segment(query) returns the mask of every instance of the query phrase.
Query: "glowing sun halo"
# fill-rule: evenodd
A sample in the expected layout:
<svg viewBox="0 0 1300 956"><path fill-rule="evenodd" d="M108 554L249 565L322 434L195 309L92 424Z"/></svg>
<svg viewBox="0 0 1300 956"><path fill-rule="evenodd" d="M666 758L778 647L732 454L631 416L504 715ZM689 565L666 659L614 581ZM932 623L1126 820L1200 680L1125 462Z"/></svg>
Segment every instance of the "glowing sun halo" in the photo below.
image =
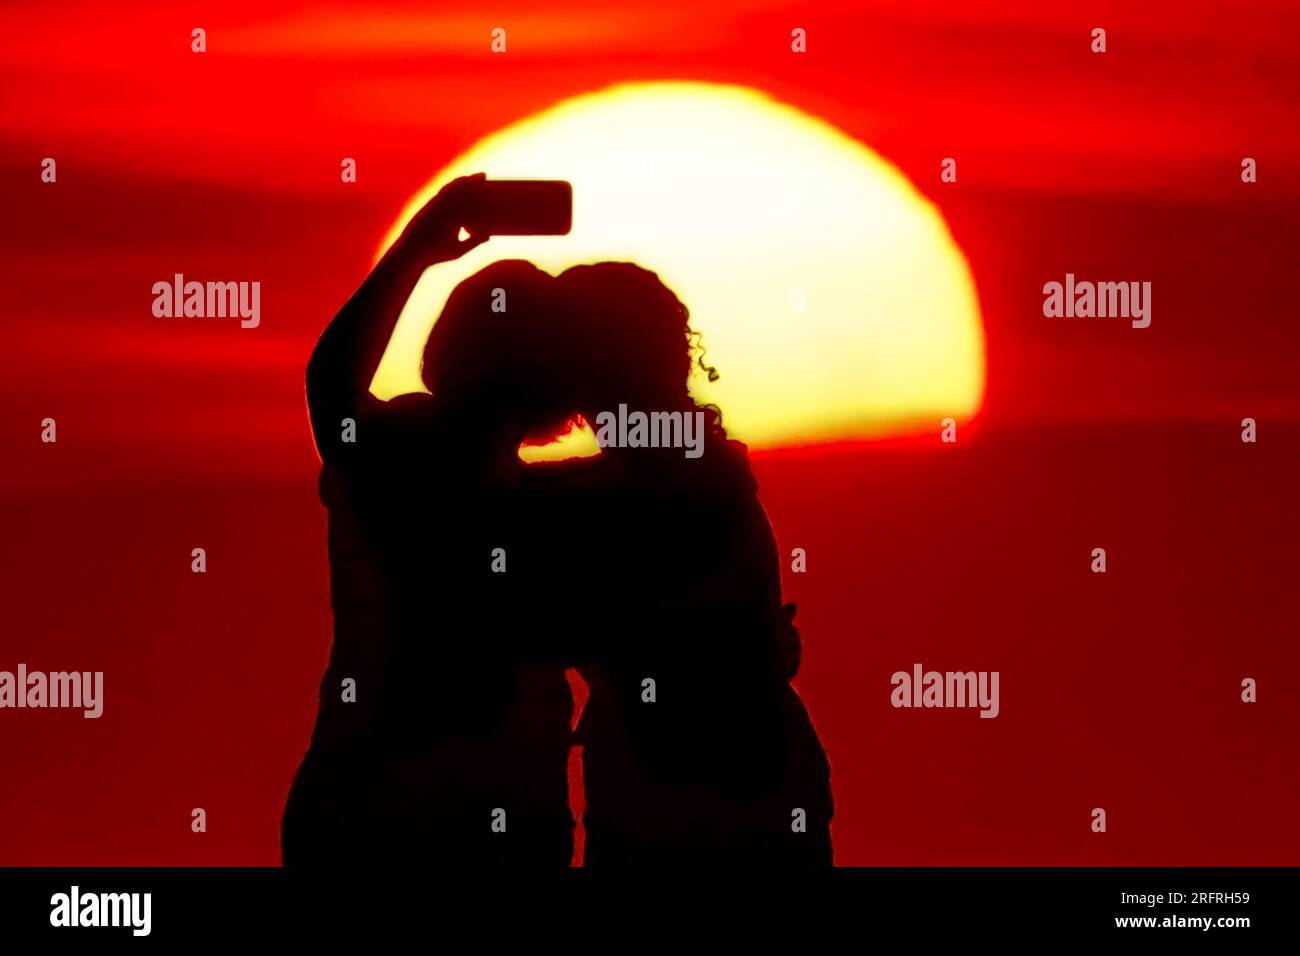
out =
<svg viewBox="0 0 1300 956"><path fill-rule="evenodd" d="M450 290L465 277L499 258L525 258L553 274L579 262L630 260L657 272L685 303L720 378L711 384L699 373L691 386L698 400L718 403L729 433L757 447L864 437L933 427L943 418L968 419L981 405L985 372L983 327L970 270L938 211L891 164L833 127L751 89L691 83L636 83L579 96L494 133L454 160L412 199L382 244L386 249L415 211L451 178L481 170L493 179L567 178L574 189L573 230L564 237L495 237L460 260L428 269L408 301L371 386L380 399L422 389L418 366L424 341Z"/></svg>

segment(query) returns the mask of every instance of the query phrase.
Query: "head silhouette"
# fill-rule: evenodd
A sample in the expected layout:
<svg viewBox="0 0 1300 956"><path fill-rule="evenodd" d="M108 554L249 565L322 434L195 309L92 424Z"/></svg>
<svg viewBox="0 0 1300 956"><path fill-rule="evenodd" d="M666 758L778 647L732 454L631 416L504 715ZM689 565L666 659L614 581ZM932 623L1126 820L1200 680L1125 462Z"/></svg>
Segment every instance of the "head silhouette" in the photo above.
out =
<svg viewBox="0 0 1300 956"><path fill-rule="evenodd" d="M424 354L423 379L430 391L448 400L512 410L526 417L529 429L558 425L579 411L590 420L601 411L616 410L620 402L635 410L698 410L687 389L697 338L689 326L687 308L655 273L630 263L608 262L572 267L555 278L523 260L502 260L463 280L452 292L428 340ZM710 426L717 428L716 409L709 409Z"/></svg>
<svg viewBox="0 0 1300 956"><path fill-rule="evenodd" d="M553 277L522 260L505 260L493 263L459 283L451 293L426 342L421 373L426 387L435 395L460 400L509 397L524 398L541 387L546 368L536 350L536 335L548 324L542 314L549 306L548 288L554 281Z"/></svg>
<svg viewBox="0 0 1300 956"><path fill-rule="evenodd" d="M688 381L698 351L701 368L713 373L703 362L697 334L690 328L688 309L656 274L632 263L606 262L569 268L555 280L555 311L561 316L572 348L566 359L579 393L573 397L586 415L614 409L621 403L634 410L695 410L699 408L688 391ZM716 418L716 409L709 409L711 418Z"/></svg>

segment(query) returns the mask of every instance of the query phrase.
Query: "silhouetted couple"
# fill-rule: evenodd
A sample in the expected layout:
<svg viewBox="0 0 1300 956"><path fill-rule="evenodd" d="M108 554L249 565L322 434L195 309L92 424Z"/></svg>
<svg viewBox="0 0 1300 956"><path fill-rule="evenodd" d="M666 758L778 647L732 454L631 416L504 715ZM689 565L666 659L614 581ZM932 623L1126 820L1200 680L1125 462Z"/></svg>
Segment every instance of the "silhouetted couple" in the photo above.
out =
<svg viewBox="0 0 1300 956"><path fill-rule="evenodd" d="M307 390L313 430L321 458L320 494L327 509L335 636L312 742L295 779L282 824L285 864L569 864L574 828L567 792L567 757L575 741L583 746L585 865L685 864L829 864L832 805L826 756L791 682L800 662L793 606L782 604L778 553L742 444L726 438L716 409L695 404L686 387L696 354L686 308L654 274L625 262L578 266L554 278L523 261L498 261L461 283L451 295L424 348L423 378L430 392L382 402L369 395L370 381L408 296L425 267L457 258L487 237L458 238L481 176L454 181L418 213L322 335L308 366ZM516 453L521 441L555 434L579 414L589 422L621 405L649 412L706 413L703 454L693 459L674 447L606 447L592 458L525 465ZM576 668L591 690L575 736L566 668Z"/></svg>

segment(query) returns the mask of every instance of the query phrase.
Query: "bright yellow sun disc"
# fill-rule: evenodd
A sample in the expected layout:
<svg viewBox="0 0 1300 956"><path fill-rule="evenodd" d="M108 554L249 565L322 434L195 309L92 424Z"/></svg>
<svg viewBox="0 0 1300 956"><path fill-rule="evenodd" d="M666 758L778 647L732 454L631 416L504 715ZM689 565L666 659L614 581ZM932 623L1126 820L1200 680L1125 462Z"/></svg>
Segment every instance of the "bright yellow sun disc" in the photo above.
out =
<svg viewBox="0 0 1300 956"><path fill-rule="evenodd" d="M937 426L941 418L968 419L982 403L985 369L983 326L970 270L939 212L898 170L866 147L822 121L750 89L691 83L638 83L570 99L483 139L440 172L409 204L382 244L386 249L416 209L456 176L482 171L491 179L568 179L574 186L573 228L563 237L495 237L460 260L428 269L410 298L371 386L380 399L423 389L418 367L424 341L451 289L464 278L499 258L524 258L555 274L574 264L607 260L633 261L656 272L687 306L719 379L712 383L697 373L691 389L698 400L719 404L729 433L757 447L875 436Z"/></svg>

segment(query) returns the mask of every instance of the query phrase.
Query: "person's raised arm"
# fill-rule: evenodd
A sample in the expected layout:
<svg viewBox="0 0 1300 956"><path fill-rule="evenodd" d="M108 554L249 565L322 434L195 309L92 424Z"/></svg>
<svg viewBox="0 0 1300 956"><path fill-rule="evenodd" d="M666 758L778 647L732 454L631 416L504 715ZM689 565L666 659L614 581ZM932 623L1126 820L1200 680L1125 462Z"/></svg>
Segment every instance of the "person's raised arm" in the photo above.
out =
<svg viewBox="0 0 1300 956"><path fill-rule="evenodd" d="M402 233L323 332L313 352L307 368L307 397L314 437L322 458L328 458L339 442L345 418L359 421L383 405L369 394L370 383L403 308L420 276L430 265L455 259L487 240L487 235L458 238L474 203L475 189L485 176L478 174L450 182L414 216Z"/></svg>

